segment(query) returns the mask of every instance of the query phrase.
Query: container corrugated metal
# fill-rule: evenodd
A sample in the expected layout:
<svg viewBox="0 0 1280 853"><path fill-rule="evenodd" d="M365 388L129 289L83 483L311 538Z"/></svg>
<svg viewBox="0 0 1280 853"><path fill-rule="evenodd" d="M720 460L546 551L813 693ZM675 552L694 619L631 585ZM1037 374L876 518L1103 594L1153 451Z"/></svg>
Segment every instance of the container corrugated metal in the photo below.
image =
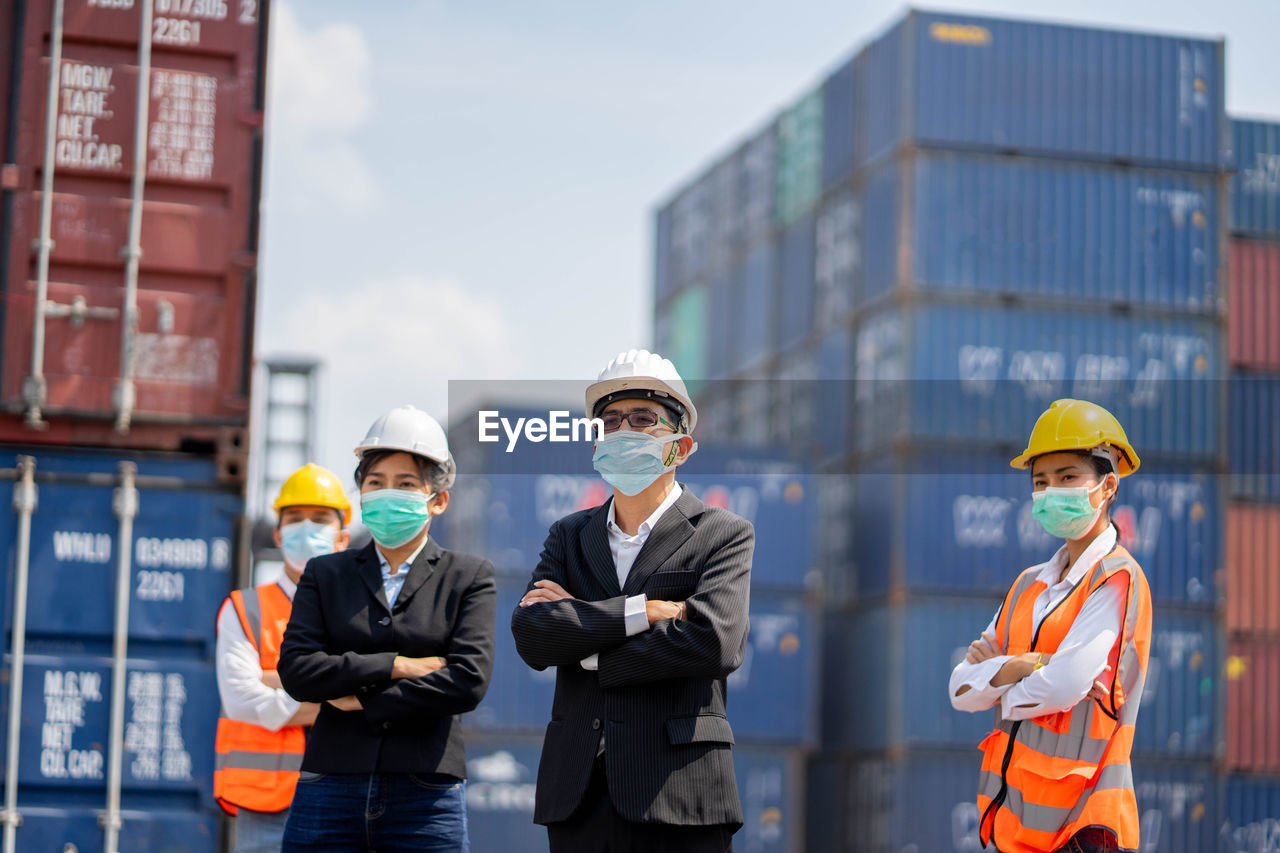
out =
<svg viewBox="0 0 1280 853"><path fill-rule="evenodd" d="M1280 236L1280 123L1231 119L1230 124L1232 166L1237 173L1231 178L1230 191L1231 210L1230 225L1233 232L1273 237Z"/></svg>
<svg viewBox="0 0 1280 853"><path fill-rule="evenodd" d="M1086 398L1106 407L1119 419L1132 442L1144 456L1172 455L1210 460L1219 457L1219 381L1226 376L1221 328L1213 319L994 307L938 301L903 309L889 308L868 318L857 329L856 372L858 380L855 434L860 452L915 441L952 440L971 448L975 442L998 441L1021 447L1029 429L1050 401L1063 397Z"/></svg>
<svg viewBox="0 0 1280 853"><path fill-rule="evenodd" d="M777 350L785 351L801 343L808 337L814 326L815 292L814 272L815 266L815 221L806 215L783 232L779 241L778 299L777 320Z"/></svg>
<svg viewBox="0 0 1280 853"><path fill-rule="evenodd" d="M672 252L672 205L667 205L658 210L654 217L654 304L661 306L676 289Z"/></svg>
<svg viewBox="0 0 1280 853"><path fill-rule="evenodd" d="M775 348L776 278L777 243L772 241L755 245L747 254L732 278L728 314L713 313L708 319L713 325L718 325L726 315L733 327L732 336L733 354L727 368L732 373L754 365Z"/></svg>
<svg viewBox="0 0 1280 853"><path fill-rule="evenodd" d="M810 210L823 190L823 91L819 88L800 98L780 115L777 124L778 130L775 213L777 223L785 228Z"/></svg>
<svg viewBox="0 0 1280 853"><path fill-rule="evenodd" d="M1280 300L1280 243L1239 240L1232 240L1229 245L1229 272L1230 288L1228 322L1229 355L1232 366L1258 370L1280 371Z"/></svg>
<svg viewBox="0 0 1280 853"><path fill-rule="evenodd" d="M728 716L738 743L773 743L797 746L815 743L817 733L817 675L819 643L814 613L802 596L766 593L754 589L750 604L750 634L742 666L727 679ZM498 623L494 676L484 701L466 719L468 726L477 730L542 731L550 717L555 680L555 669L535 672L519 658L509 626L510 618L527 587L526 578L500 578L498 596Z"/></svg>
<svg viewBox="0 0 1280 853"><path fill-rule="evenodd" d="M707 286L696 284L677 294L664 309L659 312L655 330L658 351L677 365L682 377L688 380L707 377L708 373L707 349L710 315L710 299Z"/></svg>
<svg viewBox="0 0 1280 853"><path fill-rule="evenodd" d="M823 625L823 742L854 750L975 746L992 730L993 712L968 713L952 709L946 692L950 673L995 614L1000 599L946 597L872 606L847 614L827 614ZM1212 612L1188 612L1156 607L1154 614L1151 656L1133 748L1140 754L1208 759L1213 757L1217 734L1217 682L1221 657ZM882 654L864 654L865 649L888 650Z"/></svg>
<svg viewBox="0 0 1280 853"><path fill-rule="evenodd" d="M468 772L467 799L469 832L472 848L478 851L505 851L509 853L531 853L548 850L545 828L532 824L538 762L541 754L541 737L467 733ZM804 770L800 753L784 749L735 746L733 751L737 786L744 814L744 825L733 838L734 850L746 853L790 853L798 848L803 828Z"/></svg>
<svg viewBox="0 0 1280 853"><path fill-rule="evenodd" d="M823 86L823 127L822 182L823 189L829 189L840 184L852 176L855 153L855 103L857 96L856 60L850 59L828 77Z"/></svg>
<svg viewBox="0 0 1280 853"><path fill-rule="evenodd" d="M866 135L861 162L872 160L902 143L983 148L1211 170L1221 168L1226 140L1224 42L940 13L912 12L863 52L858 124Z"/></svg>
<svg viewBox="0 0 1280 853"><path fill-rule="evenodd" d="M1028 472L1009 468L1009 454L974 451L965 453L907 452L873 462L855 475L856 507L844 522L854 527L854 561L858 596L879 596L901 587L922 592L990 593L1001 596L1022 570L1050 559L1060 546L1031 516L1031 480ZM1155 601L1212 607L1217 598L1217 576L1221 561L1224 506L1215 469L1154 466L1122 481L1111 515L1120 532L1120 541L1145 569Z"/></svg>
<svg viewBox="0 0 1280 853"><path fill-rule="evenodd" d="M702 177L684 189L670 204L671 226L669 272L671 279L670 292L675 292L689 283L704 277L710 272L711 248L711 234L710 212L711 196L709 180Z"/></svg>
<svg viewBox="0 0 1280 853"><path fill-rule="evenodd" d="M121 849L213 851L219 849L220 813L212 801L213 743L219 705L213 658L215 616L231 585L232 544L244 501L220 482L214 460L166 453L128 453L4 445L0 459L6 469L16 464L19 454L34 457L38 506L32 516L21 747L18 758L19 849L61 849L68 844L101 846L103 836L97 817L105 803L114 614L102 603L113 600L121 548L129 551L132 563L123 760L123 820ZM138 498L131 542L120 542L114 498L122 462L136 465ZM0 516L0 538L10 570L15 569L17 516L11 511ZM13 618L12 591L7 585L0 600L7 631Z"/></svg>
<svg viewBox="0 0 1280 853"><path fill-rule="evenodd" d="M25 428L17 415L0 418L0 439L48 444L118 446L177 450L189 441L218 442L224 429L247 425L261 163L264 24L257 7L172 5L155 16L150 93L146 187L142 213L137 332L132 361L136 392L135 427L127 437L114 435L114 392L122 368L123 248L127 242L132 171L140 3L67 3L60 70L48 298L59 304L113 312L111 316L47 314L44 362L50 430L42 433ZM31 371L38 254L28 249L39 236L39 186L43 158L51 1L26 3L19 78L10 81L18 128L12 215L6 217L4 241L17 248L3 272L5 293L3 402L21 411L24 383Z"/></svg>
<svg viewBox="0 0 1280 853"><path fill-rule="evenodd" d="M856 385L847 381L855 356L855 340L852 328L838 328L820 337L816 344L817 386L814 395L814 421L812 456L820 460L836 459L847 453L852 442L854 423L854 407L862 401L855 399Z"/></svg>
<svg viewBox="0 0 1280 853"><path fill-rule="evenodd" d="M727 273L717 277L710 282L708 298L709 310L708 320L709 326L705 333L707 341L707 378L718 379L727 377L739 364L736 357L737 343L742 334L736 321L718 323L716 319L735 318L742 307L736 304L737 295L734 276Z"/></svg>
<svg viewBox="0 0 1280 853"><path fill-rule="evenodd" d="M1280 503L1280 430L1275 429L1280 420L1280 373L1258 373L1232 372L1228 385L1229 465L1232 497Z"/></svg>
<svg viewBox="0 0 1280 853"><path fill-rule="evenodd" d="M1226 629L1232 633L1240 632L1280 636L1280 574L1276 570L1276 555L1280 553L1280 505L1232 502L1227 504L1225 542Z"/></svg>
<svg viewBox="0 0 1280 853"><path fill-rule="evenodd" d="M1261 773L1280 774L1280 730L1273 715L1276 708L1280 707L1280 637L1247 638L1233 637L1229 639L1226 663L1226 763L1229 770Z"/></svg>
<svg viewBox="0 0 1280 853"><path fill-rule="evenodd" d="M1222 830L1220 834L1219 853L1272 853L1280 848L1280 776L1227 775L1223 782Z"/></svg>
<svg viewBox="0 0 1280 853"><path fill-rule="evenodd" d="M1222 294L1219 284L1219 180L1215 175L1125 168L1096 164L923 150L884 163L868 181L865 209L907 216L905 223L881 223L878 232L898 225L896 234L868 233L866 299L870 301L892 289L1037 297L1157 306L1169 310L1217 313ZM887 204L883 197L888 190L903 198Z"/></svg>
<svg viewBox="0 0 1280 853"><path fill-rule="evenodd" d="M814 268L815 312L814 324L818 332L826 332L847 324L860 297L862 254L860 240L862 210L858 195L849 190L836 192L825 199L818 211L815 229Z"/></svg>
<svg viewBox="0 0 1280 853"><path fill-rule="evenodd" d="M842 772L841 820L837 839L809 839L808 849L814 853L902 853L907 850L934 853L977 853L983 849L978 837L979 814L976 802L979 760L977 751L928 751L920 750L893 757L869 757L844 764ZM1132 764L1140 821L1140 849L1152 853L1200 853L1216 849L1221 792L1211 762L1137 760ZM810 791L811 797L826 793Z"/></svg>

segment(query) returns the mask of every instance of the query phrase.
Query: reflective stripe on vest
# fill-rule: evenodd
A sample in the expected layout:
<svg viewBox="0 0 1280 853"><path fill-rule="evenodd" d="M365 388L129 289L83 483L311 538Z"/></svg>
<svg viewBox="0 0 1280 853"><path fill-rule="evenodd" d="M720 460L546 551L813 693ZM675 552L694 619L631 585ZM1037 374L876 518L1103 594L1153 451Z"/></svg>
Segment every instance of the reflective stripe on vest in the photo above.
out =
<svg viewBox="0 0 1280 853"><path fill-rule="evenodd" d="M225 810L233 814L240 808L263 812L278 812L287 808L292 800L305 749L305 732L302 726L286 726L275 732L258 725L228 718L224 710L220 713L215 748L214 795ZM266 584L255 588L232 592L229 600L247 637L259 653L259 661L263 670L275 670L278 664L279 650L292 605L288 597L277 584Z"/></svg>
<svg viewBox="0 0 1280 853"><path fill-rule="evenodd" d="M1126 578L1121 632L1107 657L1111 667L1110 692L1107 702L1087 698L1067 711L1014 722L998 718L994 729L981 746L984 754L978 797L981 840L1009 853L1034 853L1057 850L1084 826L1104 826L1114 831L1122 849L1138 848L1138 820L1129 757L1145 676L1151 636L1150 593L1143 572L1123 548L1118 547L1102 560L1033 628L1035 600L1047 586L1037 579L1038 570L1027 570L1014 583L997 613L996 633L1007 653L1056 652L1089 596L1114 578Z"/></svg>

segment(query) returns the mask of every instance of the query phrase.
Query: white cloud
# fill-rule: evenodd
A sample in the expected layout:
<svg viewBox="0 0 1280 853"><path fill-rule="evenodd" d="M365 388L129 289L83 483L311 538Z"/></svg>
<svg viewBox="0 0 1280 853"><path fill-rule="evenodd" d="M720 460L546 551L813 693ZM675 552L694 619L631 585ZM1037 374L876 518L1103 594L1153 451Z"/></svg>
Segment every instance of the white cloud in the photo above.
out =
<svg viewBox="0 0 1280 853"><path fill-rule="evenodd" d="M304 207L316 201L333 201L357 211L368 210L379 194L375 172L350 138L365 127L373 110L372 55L364 32L354 22L331 22L308 30L288 2L273 7L272 18L268 140L273 149L272 165L280 171L279 186L289 188L289 197L282 200L291 208Z"/></svg>
<svg viewBox="0 0 1280 853"><path fill-rule="evenodd" d="M320 403L320 451L325 463L342 469L350 464L350 451L376 416L397 405L414 404L446 422L449 379L513 379L527 374L510 321L499 303L476 294L454 281L411 276L366 281L341 295L294 301L281 325L279 338L261 343L269 351L313 353L325 361Z"/></svg>

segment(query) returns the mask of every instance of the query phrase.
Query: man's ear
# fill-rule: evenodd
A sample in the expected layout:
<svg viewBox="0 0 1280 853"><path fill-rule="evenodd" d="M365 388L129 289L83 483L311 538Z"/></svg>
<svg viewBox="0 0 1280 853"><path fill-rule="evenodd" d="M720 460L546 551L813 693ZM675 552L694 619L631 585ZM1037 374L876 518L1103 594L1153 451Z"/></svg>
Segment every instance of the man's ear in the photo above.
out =
<svg viewBox="0 0 1280 853"><path fill-rule="evenodd" d="M431 500L429 507L429 512L433 515L438 515L444 512L448 505L450 498L450 494L448 490L443 490L436 493Z"/></svg>

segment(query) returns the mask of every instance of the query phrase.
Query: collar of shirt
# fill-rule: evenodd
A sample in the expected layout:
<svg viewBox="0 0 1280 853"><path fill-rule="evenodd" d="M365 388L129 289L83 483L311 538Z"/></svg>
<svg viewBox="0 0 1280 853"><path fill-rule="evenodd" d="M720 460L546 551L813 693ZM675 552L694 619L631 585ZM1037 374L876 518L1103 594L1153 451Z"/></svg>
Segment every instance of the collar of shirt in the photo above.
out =
<svg viewBox="0 0 1280 853"><path fill-rule="evenodd" d="M297 588L296 583L289 577L287 573L282 572L276 582L292 602Z"/></svg>
<svg viewBox="0 0 1280 853"><path fill-rule="evenodd" d="M423 540L419 547L406 558L401 564L397 571L393 576L389 562L382 552L375 544L374 549L380 563L381 571L384 582L392 578L399 577L406 573L419 555L429 540L429 536L423 538Z"/></svg>
<svg viewBox="0 0 1280 853"><path fill-rule="evenodd" d="M615 502L611 500L608 509L606 525L611 544L615 546L624 542L636 543L642 546L661 517L679 498L683 490L682 486L676 483L667 496L651 514L647 519L640 524L634 536L629 536L616 524L615 507Z"/></svg>
<svg viewBox="0 0 1280 853"><path fill-rule="evenodd" d="M1037 579L1045 583L1050 590L1060 586L1068 588L1073 586L1100 560L1115 548L1117 541L1116 529L1113 523L1107 527L1085 550L1071 567L1064 579L1060 582L1058 578L1068 558L1067 546L1063 545L1050 561L1043 563Z"/></svg>

